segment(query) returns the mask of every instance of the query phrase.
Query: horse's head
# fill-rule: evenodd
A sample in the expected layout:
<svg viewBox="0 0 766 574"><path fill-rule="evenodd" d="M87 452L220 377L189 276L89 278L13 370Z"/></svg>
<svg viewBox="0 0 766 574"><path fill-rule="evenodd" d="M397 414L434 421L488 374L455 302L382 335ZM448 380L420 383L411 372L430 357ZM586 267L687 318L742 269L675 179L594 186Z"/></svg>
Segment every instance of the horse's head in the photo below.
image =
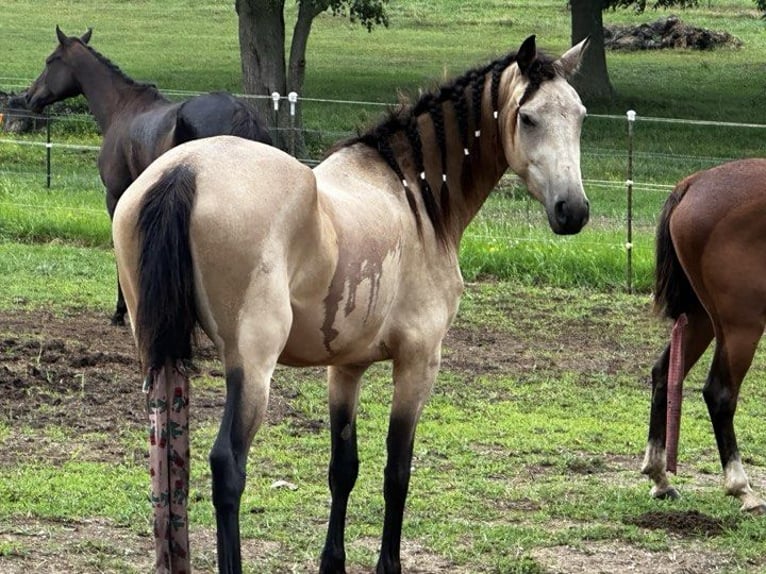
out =
<svg viewBox="0 0 766 574"><path fill-rule="evenodd" d="M577 70L588 39L571 48L556 61L539 59L535 44L535 37L531 36L523 42L516 56L516 64L506 69L501 80L498 102L498 118L504 153L510 168L523 179L530 193L545 206L550 226L556 234L573 234L579 232L589 219L589 204L583 188L580 165L580 143L581 127L586 111L577 93L567 80Z"/></svg>
<svg viewBox="0 0 766 574"><path fill-rule="evenodd" d="M39 112L52 103L81 94L82 89L75 76L74 69L71 63L71 53L89 42L93 30L89 29L82 37L67 37L57 25L56 30L59 44L46 60L44 70L28 89L26 98L28 107L35 112Z"/></svg>

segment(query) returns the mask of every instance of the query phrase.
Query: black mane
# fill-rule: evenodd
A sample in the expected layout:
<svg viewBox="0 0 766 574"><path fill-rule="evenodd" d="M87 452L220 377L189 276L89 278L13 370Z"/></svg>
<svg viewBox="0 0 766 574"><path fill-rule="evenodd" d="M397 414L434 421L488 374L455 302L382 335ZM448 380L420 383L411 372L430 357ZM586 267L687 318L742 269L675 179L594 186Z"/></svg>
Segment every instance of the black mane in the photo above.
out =
<svg viewBox="0 0 766 574"><path fill-rule="evenodd" d="M517 54L513 52L486 65L472 69L431 91L424 93L414 105L398 107L389 111L381 121L367 131L342 142L333 148L330 153L342 148L360 143L375 149L402 181L408 202L414 214L419 233L421 229L420 217L411 188L390 143L392 136L403 132L409 143L418 181L427 215L433 226L437 236L443 241L446 236L446 227L449 217L449 194L445 180L442 184L438 203L424 174L424 162L420 137L417 127L417 118L428 113L434 125L442 163L442 173L446 175L446 158L447 146L442 105L450 101L454 107L461 144L466 149L470 149L471 129L478 130L481 123L482 113L482 96L488 76L491 82L492 112L497 111L500 77L505 69L517 60ZM524 72L529 83L520 103L529 99L544 81L552 79L557 75L552 58L539 54ZM464 167L470 170L470 162L465 156ZM473 115L469 118L469 102Z"/></svg>
<svg viewBox="0 0 766 574"><path fill-rule="evenodd" d="M78 38L73 38L71 39L78 42L84 47L100 62L106 66L107 68L115 73L129 85L139 89L153 92L159 97L165 99L159 91L155 84L136 81L125 73L120 67L105 56L89 45L84 43Z"/></svg>

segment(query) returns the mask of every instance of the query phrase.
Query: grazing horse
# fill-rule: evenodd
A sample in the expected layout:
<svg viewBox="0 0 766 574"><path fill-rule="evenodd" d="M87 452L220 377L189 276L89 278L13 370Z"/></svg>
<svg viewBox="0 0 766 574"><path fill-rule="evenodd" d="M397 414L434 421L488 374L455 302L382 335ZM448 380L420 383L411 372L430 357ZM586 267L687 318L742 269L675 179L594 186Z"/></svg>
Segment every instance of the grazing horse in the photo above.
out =
<svg viewBox="0 0 766 574"><path fill-rule="evenodd" d="M683 326L679 340L683 352L678 355L678 375L682 379L695 364L714 338L716 342L711 366L703 391L723 467L726 493L741 500L743 511L766 514L766 503L754 494L742 465L733 423L741 383L749 368L766 323L766 234L764 230L766 207L766 159L746 159L727 163L695 173L679 182L665 203L657 229L656 248L655 304L657 311ZM648 440L642 471L653 480L652 496L659 498L677 498L678 494L668 481L666 463L666 425L671 344L668 344L652 369L652 397Z"/></svg>
<svg viewBox="0 0 766 574"><path fill-rule="evenodd" d="M219 135L234 135L271 144L270 136L251 108L228 93L222 92L201 95L182 102L170 102L154 86L136 82L103 56L88 45L92 33L90 29L80 38L65 36L57 25L56 32L59 44L46 60L45 68L27 91L26 99L28 108L38 113L50 104L83 94L103 136L98 162L99 173L106 188L106 205L109 216L113 217L116 204L126 189L150 163L170 148L190 140ZM111 323L124 325L125 305L118 281L117 305Z"/></svg>
<svg viewBox="0 0 766 574"><path fill-rule="evenodd" d="M550 226L556 234L577 234L589 219L589 205L581 181L580 136L585 108L566 78L578 68L585 41L554 60L538 54L533 35L516 52L467 73L393 112L367 132L338 145L313 171L276 148L225 136L187 143L157 159L127 190L115 212L113 235L119 271L149 391L184 382L182 361L190 356L192 330L198 323L216 345L225 367L226 397L221 426L210 454L217 525L218 571L228 574L241 572L238 514L250 444L265 415L271 375L277 363L294 366L328 365L331 448L329 482L332 498L328 530L319 570L325 574L345 572L344 529L348 499L358 473L356 418L361 376L374 361L393 361L393 392L384 476L385 514L377 573L400 573L400 540L416 426L440 366L442 341L457 310L463 284L458 264L459 242L464 231L509 166L524 180L530 193L544 205ZM168 567L160 552L174 552L176 538L168 551L158 549L158 568ZM164 544L168 527L159 524L157 546ZM173 396L184 397L183 385L165 389ZM183 560L189 549L180 543L181 552L169 560ZM184 522L182 509L170 521Z"/></svg>

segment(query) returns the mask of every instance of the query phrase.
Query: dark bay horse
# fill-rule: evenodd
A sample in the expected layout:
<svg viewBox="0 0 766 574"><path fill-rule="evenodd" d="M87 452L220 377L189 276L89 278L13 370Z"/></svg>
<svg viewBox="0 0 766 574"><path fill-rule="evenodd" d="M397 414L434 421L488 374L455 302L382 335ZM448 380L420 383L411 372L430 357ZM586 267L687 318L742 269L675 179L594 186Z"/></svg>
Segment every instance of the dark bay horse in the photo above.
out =
<svg viewBox="0 0 766 574"><path fill-rule="evenodd" d="M125 190L149 164L167 150L186 141L217 135L232 135L271 144L270 136L251 108L228 93L219 92L198 96L182 102L170 102L154 86L134 81L103 56L88 45L92 32L90 28L81 38L65 36L57 25L56 32L59 44L47 58L44 70L27 91L27 106L37 114L52 103L83 94L104 136L98 159L98 169L106 190L106 205L109 216L113 217L115 206ZM125 304L118 282L118 299L112 323L124 325Z"/></svg>
<svg viewBox="0 0 766 574"><path fill-rule="evenodd" d="M656 309L675 321L684 316L688 322L682 331L680 341L683 351L678 370L681 378L692 368L715 337L716 342L711 366L703 392L712 424L724 473L724 484L727 494L737 497L742 503L742 510L757 514L766 514L766 503L753 492L741 461L733 424L741 384L749 368L766 323L766 163L766 159L745 159L731 162L693 174L680 182L666 201L657 229L655 299ZM666 463L666 411L671 347L669 343L652 369L653 389L648 441L642 469L653 481L652 496L659 498L677 498L678 494L668 481Z"/></svg>
<svg viewBox="0 0 766 574"><path fill-rule="evenodd" d="M577 234L589 219L589 206L581 181L580 136L585 108L566 78L578 68L585 41L554 60L538 54L533 35L516 52L469 72L393 113L366 133L341 144L313 170L275 148L226 136L183 144L160 157L127 189L114 214L113 235L118 266L155 416L172 395L179 410L187 402L182 361L190 356L192 331L198 323L216 345L226 370L226 402L220 430L210 454L217 524L219 572L240 573L239 515L249 448L264 417L272 374L277 363L294 366L328 365L331 454L328 476L332 499L327 537L318 570L325 574L345 572L344 526L348 499L358 473L356 413L362 375L373 362L392 360L393 390L384 476L385 514L377 573L400 573L400 541L416 426L439 370L442 341L457 310L463 284L458 264L459 245L463 232L509 166L526 182L529 193L543 204L552 230L558 234ZM175 536L175 525L186 525L183 478L153 486L157 502L180 488L172 509L155 504L158 569L183 570L189 557L185 533ZM183 457L170 453L166 469L186 468ZM183 416L157 428L185 428ZM173 453L186 452L184 443L170 447Z"/></svg>

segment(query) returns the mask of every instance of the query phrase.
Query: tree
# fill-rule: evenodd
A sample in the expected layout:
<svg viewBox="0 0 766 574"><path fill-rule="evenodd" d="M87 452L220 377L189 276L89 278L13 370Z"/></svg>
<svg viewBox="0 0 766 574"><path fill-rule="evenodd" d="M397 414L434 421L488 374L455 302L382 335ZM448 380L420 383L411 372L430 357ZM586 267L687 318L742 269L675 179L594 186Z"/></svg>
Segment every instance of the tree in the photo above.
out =
<svg viewBox="0 0 766 574"><path fill-rule="evenodd" d="M336 15L346 16L353 22L358 22L370 32L375 25L388 26L388 21L385 9L388 0L296 0L299 7L287 60L285 50L285 20L284 16L285 0L235 0L235 7L238 15L240 52L243 77L243 89L247 94L268 95L277 92L284 96L293 91L302 94L306 68L306 50L313 20L321 13L330 10ZM290 121L285 106L281 104L276 128L285 128ZM267 118L271 117L271 101L257 100L259 111ZM296 110L295 125L300 128L300 107ZM302 138L296 145L296 149L302 149Z"/></svg>
<svg viewBox="0 0 766 574"><path fill-rule="evenodd" d="M639 13L644 11L649 3L652 8L670 7L675 6L682 8L698 5L698 0L656 0L652 3L645 0L568 0L571 11L571 41L573 45L590 35L591 41L580 68L580 72L573 81L582 98L587 101L610 99L614 94L608 75L604 43L602 12L608 8L625 8L632 7ZM766 12L766 0L753 0L759 9Z"/></svg>

